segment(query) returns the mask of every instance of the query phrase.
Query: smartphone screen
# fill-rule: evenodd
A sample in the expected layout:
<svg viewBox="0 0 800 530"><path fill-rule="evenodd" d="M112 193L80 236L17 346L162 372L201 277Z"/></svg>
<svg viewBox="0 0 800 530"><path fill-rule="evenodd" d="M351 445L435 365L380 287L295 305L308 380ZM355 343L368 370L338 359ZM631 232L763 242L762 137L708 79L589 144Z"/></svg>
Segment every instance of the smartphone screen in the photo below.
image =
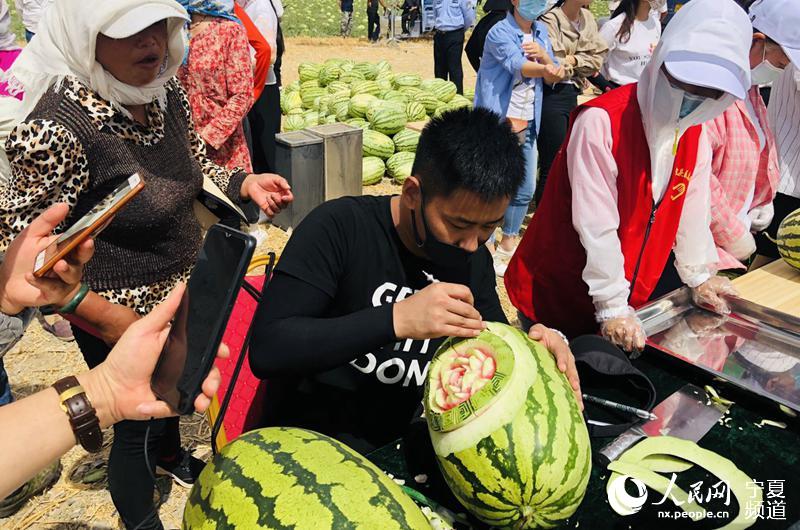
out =
<svg viewBox="0 0 800 530"><path fill-rule="evenodd" d="M154 393L181 414L192 413L194 399L200 391L200 386L212 367L222 336L255 246L255 241L251 236L221 225L215 225L209 231L199 254L151 382Z"/></svg>
<svg viewBox="0 0 800 530"><path fill-rule="evenodd" d="M111 221L116 212L144 187L139 174L134 174L114 190L65 231L59 237L37 256L34 267L34 273L37 277L41 277L51 269L61 259L82 242L91 237L96 237Z"/></svg>

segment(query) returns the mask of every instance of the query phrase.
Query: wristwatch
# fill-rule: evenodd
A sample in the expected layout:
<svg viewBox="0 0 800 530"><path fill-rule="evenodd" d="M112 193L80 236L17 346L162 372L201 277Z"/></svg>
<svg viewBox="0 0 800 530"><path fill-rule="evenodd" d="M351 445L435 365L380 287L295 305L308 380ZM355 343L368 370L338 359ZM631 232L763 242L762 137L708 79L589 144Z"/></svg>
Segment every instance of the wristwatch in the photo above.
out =
<svg viewBox="0 0 800 530"><path fill-rule="evenodd" d="M85 393L85 391L74 376L68 376L58 381L52 385L59 394L60 406L68 416L71 427L78 443L87 451L93 453L99 452L103 445L103 435L96 412Z"/></svg>

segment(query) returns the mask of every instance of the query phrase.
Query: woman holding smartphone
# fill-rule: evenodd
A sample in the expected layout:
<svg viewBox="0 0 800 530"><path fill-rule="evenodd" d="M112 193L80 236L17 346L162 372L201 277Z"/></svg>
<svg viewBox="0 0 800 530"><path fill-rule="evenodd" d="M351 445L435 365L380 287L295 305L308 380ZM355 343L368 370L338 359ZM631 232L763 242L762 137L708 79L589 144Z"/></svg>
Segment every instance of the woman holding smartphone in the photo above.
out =
<svg viewBox="0 0 800 530"><path fill-rule="evenodd" d="M74 334L90 368L105 360L115 336L140 315L148 314L179 282L187 280L202 242L202 230L192 208L206 178L211 179L236 204L252 201L272 216L293 199L287 182L276 175L255 175L219 167L207 157L204 143L194 128L186 95L174 77L185 55L181 31L189 16L174 0L61 0L46 11L34 38L10 71L11 85L23 89L25 94L17 112L17 123L6 145L13 178L0 194L0 233L5 244L37 214L54 202L67 202L72 209L64 227L72 224L132 173L139 173L146 186L116 217L96 240L95 258L86 266L85 283L96 295L83 290L61 310L82 311L86 305L121 304L131 309L106 342L78 328ZM191 485L202 464L180 448L177 419L148 422L118 422L109 461L109 490L126 528L162 528L153 501L153 482L142 451L149 422L148 460L182 484Z"/></svg>

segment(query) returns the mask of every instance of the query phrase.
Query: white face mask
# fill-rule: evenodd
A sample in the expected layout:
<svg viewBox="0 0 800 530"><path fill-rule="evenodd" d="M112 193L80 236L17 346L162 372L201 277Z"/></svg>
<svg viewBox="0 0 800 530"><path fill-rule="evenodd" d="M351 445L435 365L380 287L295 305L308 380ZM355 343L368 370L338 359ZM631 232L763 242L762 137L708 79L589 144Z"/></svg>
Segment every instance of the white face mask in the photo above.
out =
<svg viewBox="0 0 800 530"><path fill-rule="evenodd" d="M752 85L768 85L778 80L783 73L783 70L773 65L770 61L766 59L766 45L765 43L762 61L758 66L751 70Z"/></svg>

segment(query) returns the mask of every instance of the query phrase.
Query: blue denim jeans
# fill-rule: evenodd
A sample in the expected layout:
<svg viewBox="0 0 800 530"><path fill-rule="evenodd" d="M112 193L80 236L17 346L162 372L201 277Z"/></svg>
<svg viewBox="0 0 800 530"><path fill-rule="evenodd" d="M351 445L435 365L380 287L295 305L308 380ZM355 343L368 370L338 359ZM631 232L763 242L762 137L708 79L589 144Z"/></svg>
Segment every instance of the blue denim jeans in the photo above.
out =
<svg viewBox="0 0 800 530"><path fill-rule="evenodd" d="M527 131L526 140L522 146L525 157L525 179L510 203L506 211L502 230L503 236L517 237L519 234L530 204L534 196L536 184L536 172L538 161L538 154L534 121L530 121Z"/></svg>
<svg viewBox="0 0 800 530"><path fill-rule="evenodd" d="M12 396L7 374L4 367L3 361L0 357L0 406L10 404L13 400L13 396Z"/></svg>

